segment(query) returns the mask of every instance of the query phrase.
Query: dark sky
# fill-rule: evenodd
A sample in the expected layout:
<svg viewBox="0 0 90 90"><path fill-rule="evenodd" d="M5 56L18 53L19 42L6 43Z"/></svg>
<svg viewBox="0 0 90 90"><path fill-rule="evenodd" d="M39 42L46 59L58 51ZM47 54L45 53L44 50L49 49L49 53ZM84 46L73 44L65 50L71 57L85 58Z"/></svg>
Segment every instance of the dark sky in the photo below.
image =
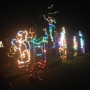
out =
<svg viewBox="0 0 90 90"><path fill-rule="evenodd" d="M46 8L52 4L54 5L52 11L59 11L59 13L55 15L55 18L57 22L56 26L58 31L59 31L64 25L69 36L71 34L75 35L78 34L78 31L81 30L85 37L86 43L89 42L90 22L90 8L89 1L86 2L86 0L85 1L73 0L67 1L69 0L61 0L63 1L57 0L53 1L53 0L22 0L24 1L18 0L10 0L4 1L4 0L0 2L0 38L3 34L3 37L6 37L13 36L14 33L15 35L18 30L23 30L28 29L32 26L37 28L37 31L41 30L41 29L47 25L47 22L44 20L42 15L43 13L46 14L48 13L48 8Z"/></svg>

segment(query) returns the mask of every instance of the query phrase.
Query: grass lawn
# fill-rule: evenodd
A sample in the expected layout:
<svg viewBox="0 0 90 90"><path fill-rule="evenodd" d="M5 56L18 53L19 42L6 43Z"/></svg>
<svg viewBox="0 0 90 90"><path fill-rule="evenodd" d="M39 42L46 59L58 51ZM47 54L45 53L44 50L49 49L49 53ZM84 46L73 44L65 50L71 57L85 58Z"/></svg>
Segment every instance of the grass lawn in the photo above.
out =
<svg viewBox="0 0 90 90"><path fill-rule="evenodd" d="M53 57L53 58L48 59L46 68L40 73L33 73L34 76L41 76L42 80L42 81L39 80L31 81L29 77L31 73L31 71L30 70L26 71L25 69L18 69L17 67L17 63L14 59L6 58L5 60L5 56L2 56L2 58L0 66L0 71L7 75L9 78L13 86L13 90L69 90L67 89L72 90L77 90L75 89L82 90L82 89L87 90L89 88L90 90L90 84L89 86L90 80L90 55L88 54L84 55L75 57L77 58L70 59L66 61L64 61L62 62ZM10 66L8 67L5 65L8 63L10 63Z"/></svg>

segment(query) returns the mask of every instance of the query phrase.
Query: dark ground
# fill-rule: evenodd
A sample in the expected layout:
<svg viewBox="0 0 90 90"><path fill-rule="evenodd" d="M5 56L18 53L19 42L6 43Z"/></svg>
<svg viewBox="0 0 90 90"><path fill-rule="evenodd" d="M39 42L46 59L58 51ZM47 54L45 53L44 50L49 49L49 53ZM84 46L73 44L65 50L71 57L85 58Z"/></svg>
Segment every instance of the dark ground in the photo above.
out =
<svg viewBox="0 0 90 90"><path fill-rule="evenodd" d="M11 90L69 90L67 89L72 90L77 90L75 89L81 90L89 90L90 88L90 54L86 54L81 56L77 56L76 58L73 58L69 60L62 62L57 60L56 57L50 58L47 63L47 67L39 74L37 74L33 73L34 76L41 76L42 80L42 81L37 80L33 81L31 81L29 77L30 75L30 69L28 72L27 70L28 74L24 69L22 70L21 70L17 68L17 64L16 60L12 59L6 57L5 53L6 52L2 50L2 52L0 56L1 57L0 60L1 64L0 62L0 71L4 73L10 80L13 86L13 89ZM10 65L9 67L5 66L7 65L8 62Z"/></svg>

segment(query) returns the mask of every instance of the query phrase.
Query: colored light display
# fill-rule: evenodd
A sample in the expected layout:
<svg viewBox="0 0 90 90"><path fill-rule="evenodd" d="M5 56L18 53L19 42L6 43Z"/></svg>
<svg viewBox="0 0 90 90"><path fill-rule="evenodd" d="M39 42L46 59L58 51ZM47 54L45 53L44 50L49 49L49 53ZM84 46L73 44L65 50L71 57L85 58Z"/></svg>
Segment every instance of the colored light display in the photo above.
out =
<svg viewBox="0 0 90 90"><path fill-rule="evenodd" d="M34 51L34 55L39 56L45 55L44 56L44 60L46 63L46 50L45 43L49 42L47 41L48 40L44 38L46 37L42 37L38 39L35 38L33 39L32 40ZM39 53L36 53L36 48L41 48L41 53L37 54Z"/></svg>
<svg viewBox="0 0 90 90"><path fill-rule="evenodd" d="M48 16L48 17L47 19L44 15L44 19L48 21L49 23L49 34L50 38L53 43L52 48L56 48L56 42L58 41L55 41L57 36L56 37L57 32L55 32L55 26L56 22L54 18L53 20L53 18Z"/></svg>
<svg viewBox="0 0 90 90"><path fill-rule="evenodd" d="M65 36L66 32L65 34L65 28L63 26L61 33L60 41L59 44L60 44L59 51L60 55L63 60L66 59L67 52L67 48L66 35Z"/></svg>
<svg viewBox="0 0 90 90"><path fill-rule="evenodd" d="M54 22L56 24L55 18L54 20L52 17L50 17L46 18L44 15L44 19L48 21L49 23L49 32L50 38L53 43L54 39L54 36L53 35L55 27Z"/></svg>
<svg viewBox="0 0 90 90"><path fill-rule="evenodd" d="M76 36L74 36L73 41L73 48L74 50L78 50L78 44L76 38Z"/></svg>
<svg viewBox="0 0 90 90"><path fill-rule="evenodd" d="M77 39L76 41L76 36L74 36L73 39L73 46L74 52L74 56L77 56L78 44Z"/></svg>
<svg viewBox="0 0 90 90"><path fill-rule="evenodd" d="M17 34L16 39L13 39L11 42L12 45L16 47L14 49L17 51L19 51L20 57L19 55L18 61L18 65L23 64L31 63L30 62L30 51L31 47L29 41L27 41L27 37L28 35L27 31L19 31Z"/></svg>
<svg viewBox="0 0 90 90"><path fill-rule="evenodd" d="M85 46L83 36L81 32L82 31L79 31L80 43L81 52L85 53Z"/></svg>
<svg viewBox="0 0 90 90"><path fill-rule="evenodd" d="M60 11L56 11L54 12L48 12L48 17L46 18L47 17L43 14L44 19L48 22L49 28L49 33L50 39L53 43L52 48L55 48L56 47L55 43L55 39L54 34L56 21L52 16L53 15L59 12ZM52 9L53 5L52 4L49 8L48 6L48 9Z"/></svg>
<svg viewBox="0 0 90 90"><path fill-rule="evenodd" d="M54 35L55 47L56 49L59 45L59 39L58 32L56 31L54 31Z"/></svg>
<svg viewBox="0 0 90 90"><path fill-rule="evenodd" d="M41 68L44 68L46 64L46 49L45 44L48 43L48 39L45 37L38 38L38 40L35 36L35 38L31 38L33 39L30 41L32 43L33 55L33 61L34 65L32 66L38 65L40 69ZM34 67L33 66L33 68L34 68Z"/></svg>

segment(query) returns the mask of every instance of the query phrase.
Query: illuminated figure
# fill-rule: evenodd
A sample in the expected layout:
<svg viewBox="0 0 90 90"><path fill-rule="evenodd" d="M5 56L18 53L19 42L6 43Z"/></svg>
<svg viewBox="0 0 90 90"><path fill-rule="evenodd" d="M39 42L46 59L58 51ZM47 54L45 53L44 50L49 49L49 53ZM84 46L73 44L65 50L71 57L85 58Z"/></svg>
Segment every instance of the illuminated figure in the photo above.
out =
<svg viewBox="0 0 90 90"><path fill-rule="evenodd" d="M56 21L57 20L53 19L52 15L53 15L59 12L60 11L57 11L53 13L49 12L48 15L47 19L46 16L43 14L44 19L47 20L49 27L49 36L47 36L51 38L50 39L53 43L52 47L50 48L55 48L55 42L54 33ZM48 9L52 9L53 5L52 4L49 8L48 6Z"/></svg>
<svg viewBox="0 0 90 90"><path fill-rule="evenodd" d="M60 55L63 61L64 59L65 61L67 54L67 45L66 38L65 33L66 35L65 30L65 28L63 26L61 33L60 41L59 44L60 44L59 51Z"/></svg>
<svg viewBox="0 0 90 90"><path fill-rule="evenodd" d="M54 39L54 36L53 35L55 27L54 23L56 23L55 19L52 19L52 17L45 18L45 17L44 15L44 19L48 21L49 23L49 32L50 38L53 43Z"/></svg>
<svg viewBox="0 0 90 90"><path fill-rule="evenodd" d="M76 36L74 36L73 39L73 46L74 52L74 56L77 56L78 44L76 38Z"/></svg>
<svg viewBox="0 0 90 90"><path fill-rule="evenodd" d="M85 46L83 36L81 32L82 31L79 31L80 43L81 52L84 53L85 53Z"/></svg>
<svg viewBox="0 0 90 90"><path fill-rule="evenodd" d="M11 42L12 45L16 47L14 48L18 53L19 51L20 56L18 58L18 64L21 68L23 66L21 65L28 64L29 64L31 59L30 56L30 51L31 47L29 41L28 43L27 38L28 34L27 31L19 31L17 34L16 39L13 39Z"/></svg>

